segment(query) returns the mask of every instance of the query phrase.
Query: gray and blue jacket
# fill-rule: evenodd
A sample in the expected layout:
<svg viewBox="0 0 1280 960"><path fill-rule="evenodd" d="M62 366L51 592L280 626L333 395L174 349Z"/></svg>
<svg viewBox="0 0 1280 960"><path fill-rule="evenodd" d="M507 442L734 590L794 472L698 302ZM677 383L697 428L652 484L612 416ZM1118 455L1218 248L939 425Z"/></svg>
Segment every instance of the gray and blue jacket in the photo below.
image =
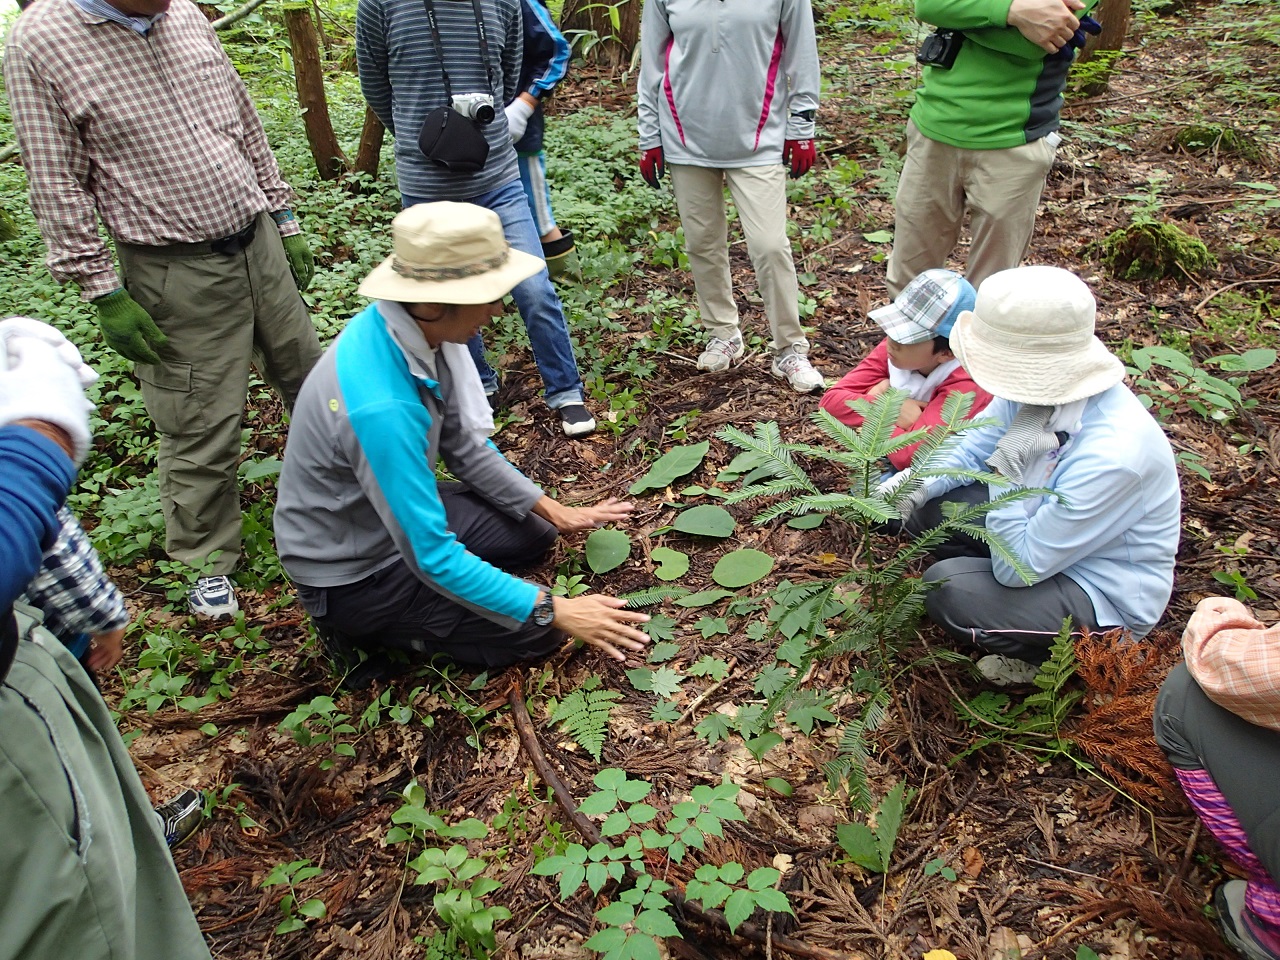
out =
<svg viewBox="0 0 1280 960"><path fill-rule="evenodd" d="M476 557L449 531L434 472L440 460L467 488L513 518L524 519L544 492L510 464L485 437L463 428L450 395L451 379L444 359L437 359L438 380L424 374L421 365L392 336L375 304L353 318L306 379L295 405L282 469L274 525L279 556L291 579L314 588L353 584L404 558L429 588L498 624L516 629L530 618L539 588Z"/></svg>
<svg viewBox="0 0 1280 960"><path fill-rule="evenodd" d="M639 149L662 147L667 163L720 168L737 168L781 163L784 141L811 139L814 135L814 121L797 115L817 110L820 78L811 0L754 0L725 3L706 0L646 0L642 10L641 45L642 60L639 81Z"/></svg>

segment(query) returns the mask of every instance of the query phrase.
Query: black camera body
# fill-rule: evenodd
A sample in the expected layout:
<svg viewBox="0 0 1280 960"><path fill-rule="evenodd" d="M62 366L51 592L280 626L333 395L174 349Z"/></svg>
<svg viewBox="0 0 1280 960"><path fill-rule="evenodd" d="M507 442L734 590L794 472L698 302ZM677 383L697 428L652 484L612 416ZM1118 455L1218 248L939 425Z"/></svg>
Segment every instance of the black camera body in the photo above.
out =
<svg viewBox="0 0 1280 960"><path fill-rule="evenodd" d="M962 31L940 28L925 38L916 56L917 61L921 64L946 70L952 68L964 39Z"/></svg>

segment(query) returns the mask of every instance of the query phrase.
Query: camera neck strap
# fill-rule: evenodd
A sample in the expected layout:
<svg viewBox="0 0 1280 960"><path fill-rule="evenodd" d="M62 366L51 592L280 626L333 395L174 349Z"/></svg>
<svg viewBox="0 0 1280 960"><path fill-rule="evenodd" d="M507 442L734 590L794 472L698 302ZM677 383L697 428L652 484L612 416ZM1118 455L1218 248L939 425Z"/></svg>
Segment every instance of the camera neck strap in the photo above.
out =
<svg viewBox="0 0 1280 960"><path fill-rule="evenodd" d="M444 49L439 29L433 0L423 0L425 6L434 47L439 60L446 96L452 103L452 90L447 70ZM471 0L479 40L479 44L491 95L495 88L486 27L480 0Z"/></svg>

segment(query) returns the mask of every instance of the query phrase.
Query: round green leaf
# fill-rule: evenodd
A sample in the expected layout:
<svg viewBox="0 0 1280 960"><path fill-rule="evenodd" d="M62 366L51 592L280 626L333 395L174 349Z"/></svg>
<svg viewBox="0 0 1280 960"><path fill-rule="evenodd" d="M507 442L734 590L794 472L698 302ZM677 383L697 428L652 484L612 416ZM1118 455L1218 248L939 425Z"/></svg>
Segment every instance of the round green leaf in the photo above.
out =
<svg viewBox="0 0 1280 960"><path fill-rule="evenodd" d="M600 529L592 532L586 539L586 559L589 567L594 573L601 574L614 569L622 564L628 558L631 548L631 538L622 531L611 529Z"/></svg>
<svg viewBox="0 0 1280 960"><path fill-rule="evenodd" d="M787 521L787 526L794 529L806 530L815 528L822 524L825 519L825 514L819 513L811 513L794 517Z"/></svg>
<svg viewBox="0 0 1280 960"><path fill-rule="evenodd" d="M758 550L747 548L732 552L722 557L717 563L712 573L712 580L724 587L734 589L749 585L768 575L774 567L774 558Z"/></svg>
<svg viewBox="0 0 1280 960"><path fill-rule="evenodd" d="M660 565L654 570L654 576L661 580L668 581L675 580L683 576L688 572L690 565L689 557L685 554L667 547L656 547L650 553L651 560Z"/></svg>
<svg viewBox="0 0 1280 960"><path fill-rule="evenodd" d="M734 518L724 507L713 504L703 504L683 511L676 517L673 526L675 530L689 534L720 538L728 537L733 533L736 525Z"/></svg>

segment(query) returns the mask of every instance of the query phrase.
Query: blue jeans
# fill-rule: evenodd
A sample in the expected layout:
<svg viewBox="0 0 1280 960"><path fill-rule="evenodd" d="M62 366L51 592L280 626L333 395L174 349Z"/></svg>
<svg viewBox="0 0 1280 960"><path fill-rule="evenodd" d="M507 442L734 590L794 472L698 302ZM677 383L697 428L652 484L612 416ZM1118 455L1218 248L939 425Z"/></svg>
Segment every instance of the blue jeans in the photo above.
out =
<svg viewBox="0 0 1280 960"><path fill-rule="evenodd" d="M562 307L546 268L541 272L517 285L512 293L528 334L535 361L543 381L547 405L552 409L583 402L583 388ZM468 202L490 209L500 217L507 240L514 249L542 258L541 243L520 180L516 179L495 190L469 198ZM482 338L477 335L467 344L486 388L496 387L499 378L485 359ZM402 195L402 204L406 207L425 202L430 202L430 198Z"/></svg>

